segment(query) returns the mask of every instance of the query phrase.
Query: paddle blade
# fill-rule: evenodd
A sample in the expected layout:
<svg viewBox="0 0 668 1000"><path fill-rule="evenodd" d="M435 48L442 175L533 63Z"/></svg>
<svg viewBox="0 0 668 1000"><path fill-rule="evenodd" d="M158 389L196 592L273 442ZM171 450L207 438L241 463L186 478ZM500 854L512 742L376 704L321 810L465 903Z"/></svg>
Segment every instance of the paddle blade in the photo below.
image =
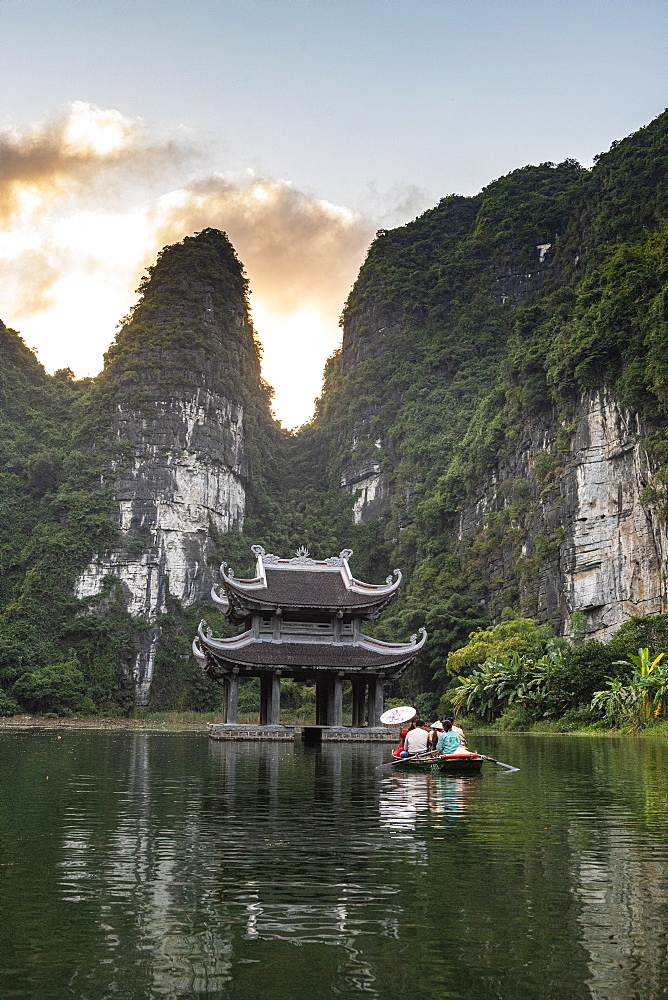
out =
<svg viewBox="0 0 668 1000"><path fill-rule="evenodd" d="M519 771L520 769L516 767L506 764L488 756L481 755L479 756L483 756L483 759L489 762L494 763L510 771Z"/></svg>

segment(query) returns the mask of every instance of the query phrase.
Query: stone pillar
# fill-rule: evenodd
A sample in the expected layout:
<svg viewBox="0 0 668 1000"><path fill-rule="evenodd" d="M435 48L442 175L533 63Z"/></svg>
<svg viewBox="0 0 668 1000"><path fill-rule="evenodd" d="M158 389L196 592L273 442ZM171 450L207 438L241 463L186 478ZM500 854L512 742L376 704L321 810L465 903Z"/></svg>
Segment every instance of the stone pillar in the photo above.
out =
<svg viewBox="0 0 668 1000"><path fill-rule="evenodd" d="M233 724L237 722L238 706L238 673L234 672L225 678L223 692L223 722Z"/></svg>
<svg viewBox="0 0 668 1000"><path fill-rule="evenodd" d="M355 676L352 681L352 726L356 728L364 727L365 723L365 709L366 687L366 680Z"/></svg>
<svg viewBox="0 0 668 1000"><path fill-rule="evenodd" d="M269 674L263 672L260 676L260 712L259 725L268 725L268 711L269 689L271 678Z"/></svg>
<svg viewBox="0 0 668 1000"><path fill-rule="evenodd" d="M237 724L238 715L238 682L239 684L238 670L234 669L230 677L230 684L228 710L228 722Z"/></svg>
<svg viewBox="0 0 668 1000"><path fill-rule="evenodd" d="M329 678L327 674L319 672L316 678L316 725L328 725L328 704Z"/></svg>
<svg viewBox="0 0 668 1000"><path fill-rule="evenodd" d="M325 724L329 726L333 724L334 710L334 687L333 678L329 673L326 677L326 722Z"/></svg>
<svg viewBox="0 0 668 1000"><path fill-rule="evenodd" d="M228 717L229 687L229 680L226 675L221 681L222 692L221 722L226 724Z"/></svg>
<svg viewBox="0 0 668 1000"><path fill-rule="evenodd" d="M336 673L331 679L331 683L330 690L331 694L328 700L328 711L329 725L341 727L342 723L343 695L342 689L343 673Z"/></svg>
<svg viewBox="0 0 668 1000"><path fill-rule="evenodd" d="M368 726L373 727L380 725L380 716L383 711L384 698L383 691L383 678L380 676L373 676L369 682L368 713Z"/></svg>
<svg viewBox="0 0 668 1000"><path fill-rule="evenodd" d="M268 692L267 715L267 724L272 725L280 725L280 671L273 671L269 677Z"/></svg>

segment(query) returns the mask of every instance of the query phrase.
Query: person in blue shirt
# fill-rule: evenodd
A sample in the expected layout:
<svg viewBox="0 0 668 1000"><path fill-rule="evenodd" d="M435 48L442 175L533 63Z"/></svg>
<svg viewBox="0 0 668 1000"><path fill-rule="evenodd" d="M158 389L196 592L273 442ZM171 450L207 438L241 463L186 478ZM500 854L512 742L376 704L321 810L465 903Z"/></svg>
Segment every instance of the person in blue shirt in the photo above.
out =
<svg viewBox="0 0 668 1000"><path fill-rule="evenodd" d="M446 719L443 724L444 731L439 737L436 746L436 751L442 755L451 754L459 748L462 744L459 734L453 730L452 720Z"/></svg>

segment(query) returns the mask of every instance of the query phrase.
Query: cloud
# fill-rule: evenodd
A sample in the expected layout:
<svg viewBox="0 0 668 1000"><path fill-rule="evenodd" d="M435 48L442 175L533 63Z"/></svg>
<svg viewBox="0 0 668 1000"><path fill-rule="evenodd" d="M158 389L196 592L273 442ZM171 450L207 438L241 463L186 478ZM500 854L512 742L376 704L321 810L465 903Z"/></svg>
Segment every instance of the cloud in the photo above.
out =
<svg viewBox="0 0 668 1000"><path fill-rule="evenodd" d="M40 247L26 250L17 257L3 262L1 283L6 292L3 298L6 312L25 317L48 311L55 303L53 291L59 276L61 267L65 262L54 247Z"/></svg>
<svg viewBox="0 0 668 1000"><path fill-rule="evenodd" d="M153 213L158 241L163 245L182 238L184 234L211 226L226 231L249 275L252 294L280 317L309 307L329 316L338 316L374 233L375 226L369 219L296 190L288 182L250 175L243 181L231 181L219 175L213 175L160 199Z"/></svg>
<svg viewBox="0 0 668 1000"><path fill-rule="evenodd" d="M141 120L129 119L118 112L77 101L51 120L27 127L0 130L0 319L21 330L50 370L70 365L78 375L97 374L118 322L133 303L139 279L162 247L210 226L226 231L248 273L255 321L265 348L264 375L276 388L276 410L292 405L285 421L293 425L309 417L325 360L339 341L338 317L378 225L424 204L424 194L411 188L396 188L383 195L370 188L371 215L332 204L284 181L248 171L238 176L214 170L214 148L178 127L162 136ZM295 390L295 357L298 363L301 400Z"/></svg>
<svg viewBox="0 0 668 1000"><path fill-rule="evenodd" d="M380 192L374 183L368 183L364 199L364 206L365 214L372 216L376 221L378 228L393 228L404 224L429 208L437 201L428 191L409 184L395 184L384 192Z"/></svg>
<svg viewBox="0 0 668 1000"><path fill-rule="evenodd" d="M16 217L24 217L44 208L52 209L56 203L65 198L99 194L100 183L108 188L135 182L154 182L164 168L181 168L198 154L184 136L163 139L154 137L142 121L128 119L115 110L104 110L83 102L74 102L67 110L53 120L23 129L11 128L0 133L0 217L5 223Z"/></svg>
<svg viewBox="0 0 668 1000"><path fill-rule="evenodd" d="M120 255L132 271L133 290L143 268L152 262L159 248L209 226L226 230L249 274L252 290L265 306L283 316L307 306L330 316L338 316L376 226L366 217L294 189L289 182L247 173L237 178L204 169L210 149L197 149L188 137L155 138L144 123L127 119L118 112L78 102L54 120L21 130L11 129L0 134L0 216L4 230L0 236L0 256L22 275L12 299L24 297L20 313L31 315L49 303L49 285L67 266L68 255L79 271L96 270L108 255L104 239L111 215L144 217L144 239L129 246ZM88 230L80 233L78 243L62 236L83 216ZM95 246L95 213L100 217L100 237ZM169 186L181 171L180 184ZM192 178L192 166L200 169Z"/></svg>

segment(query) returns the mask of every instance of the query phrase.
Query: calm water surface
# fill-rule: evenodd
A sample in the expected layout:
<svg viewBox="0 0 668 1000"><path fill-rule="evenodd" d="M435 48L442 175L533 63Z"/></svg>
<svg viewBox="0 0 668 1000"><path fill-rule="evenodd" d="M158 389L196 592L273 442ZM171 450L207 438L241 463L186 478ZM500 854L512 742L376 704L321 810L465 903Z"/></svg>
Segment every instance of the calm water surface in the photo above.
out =
<svg viewBox="0 0 668 1000"><path fill-rule="evenodd" d="M477 748L521 767L516 774L488 765L482 777L419 776L376 770L389 748L371 745L322 747L212 743L204 735L32 730L0 732L0 997L4 1000L187 998L287 1000L434 998L533 1000L652 1000L668 997L668 744L628 739L488 736L474 740Z"/></svg>

